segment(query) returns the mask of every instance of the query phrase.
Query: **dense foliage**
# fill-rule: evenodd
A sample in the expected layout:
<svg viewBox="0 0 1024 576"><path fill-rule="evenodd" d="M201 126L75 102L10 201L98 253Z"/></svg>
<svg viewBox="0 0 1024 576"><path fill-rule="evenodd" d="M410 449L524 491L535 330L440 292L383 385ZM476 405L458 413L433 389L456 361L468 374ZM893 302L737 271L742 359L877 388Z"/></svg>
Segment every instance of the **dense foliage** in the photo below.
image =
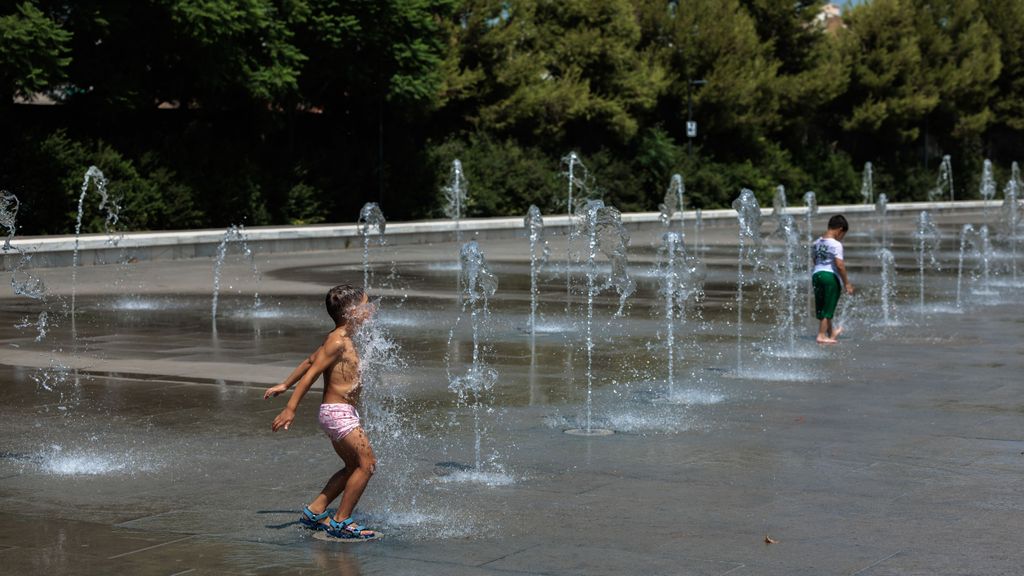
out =
<svg viewBox="0 0 1024 576"><path fill-rule="evenodd" d="M876 187L893 201L922 199L934 184L940 157L952 155L957 198L976 198L982 161L991 157L1003 179L1024 141L1024 0L872 0L845 10L842 28L826 32L816 20L823 2L806 0L0 0L0 128L4 133L0 186L22 198L21 234L69 232L85 168L94 163L106 173L123 207L122 222L134 229L353 221L364 201L378 201L390 220L441 215L441 189L453 159L461 158L469 185L468 215L522 215L532 202L548 213L565 211L560 158L576 150L592 174L592 193L624 210L655 210L674 172L685 175L689 207L726 207L744 186L768 201L776 185L785 185L795 205L805 190L816 190L820 202L858 201L863 162L873 162ZM699 123L698 137L688 142L685 125L691 117Z"/></svg>

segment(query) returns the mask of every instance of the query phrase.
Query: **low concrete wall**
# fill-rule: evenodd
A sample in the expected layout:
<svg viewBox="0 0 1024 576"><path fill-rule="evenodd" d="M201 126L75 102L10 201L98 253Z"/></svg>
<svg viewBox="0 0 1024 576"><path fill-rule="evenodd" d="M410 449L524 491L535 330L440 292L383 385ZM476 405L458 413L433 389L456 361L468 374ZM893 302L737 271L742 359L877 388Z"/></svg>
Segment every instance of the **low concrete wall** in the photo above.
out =
<svg viewBox="0 0 1024 576"><path fill-rule="evenodd" d="M78 240L79 265L94 265L115 263L126 258L142 261L206 258L215 256L219 244L225 236L225 229L154 232L128 232L118 237L115 244L108 236L101 234L82 235ZM293 253L359 248L363 243L356 224L307 226L255 227L245 229L246 242L254 253ZM11 246L32 256L31 268L72 266L76 240L74 236L16 237ZM427 244L454 241L455 223L450 220L421 221L387 223L385 240L391 245ZM508 218L465 219L458 224L464 238L505 239L525 236L524 217ZM895 212L928 210L934 212L999 206L1001 201L967 201L969 202L900 203L888 204L888 211ZM659 212L624 213L621 218L628 230L650 229L660 225ZM729 209L702 211L702 220L705 226L714 227L736 224L736 211ZM819 213L823 215L838 213L871 213L876 209L871 205L820 206ZM563 235L570 221L566 215L544 217L545 230ZM11 270L21 258L14 249L3 253L0 269ZM802 215L807 212L803 207L787 208L787 213ZM696 217L695 211L686 211L683 219L692 222ZM772 209L761 209L764 215L770 215Z"/></svg>

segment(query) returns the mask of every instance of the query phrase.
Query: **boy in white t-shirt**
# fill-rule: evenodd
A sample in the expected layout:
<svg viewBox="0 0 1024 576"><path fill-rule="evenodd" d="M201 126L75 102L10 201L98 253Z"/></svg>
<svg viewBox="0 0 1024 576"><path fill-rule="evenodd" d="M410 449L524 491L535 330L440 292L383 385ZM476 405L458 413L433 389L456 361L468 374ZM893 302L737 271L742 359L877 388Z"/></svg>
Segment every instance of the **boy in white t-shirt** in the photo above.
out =
<svg viewBox="0 0 1024 576"><path fill-rule="evenodd" d="M844 258L844 251L841 242L849 228L847 220L841 215L835 215L828 221L828 229L824 235L814 242L812 246L813 267L812 282L815 298L815 310L819 325L816 341L821 344L834 344L842 330L841 326L833 328L832 321L840 295L844 288L847 294L853 294L854 290L853 285L848 281Z"/></svg>

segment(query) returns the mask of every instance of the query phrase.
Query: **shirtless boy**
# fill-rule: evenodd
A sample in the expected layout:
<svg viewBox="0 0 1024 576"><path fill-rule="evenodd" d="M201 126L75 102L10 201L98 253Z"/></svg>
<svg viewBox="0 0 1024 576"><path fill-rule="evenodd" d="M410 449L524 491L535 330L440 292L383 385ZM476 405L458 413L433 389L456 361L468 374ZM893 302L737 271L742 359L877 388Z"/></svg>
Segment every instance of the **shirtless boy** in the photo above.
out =
<svg viewBox="0 0 1024 576"><path fill-rule="evenodd" d="M323 374L323 397L319 412L320 425L331 440L333 448L344 463L344 467L332 476L316 498L302 512L300 522L311 529L324 531L335 538L365 540L377 538L379 534L355 523L351 515L375 468L376 460L354 405L360 393L360 375L359 358L352 339L355 332L372 314L374 310L363 290L347 285L340 285L331 289L326 296L327 311L336 326L327 336L323 344L297 367L283 382L265 390L264 399L278 395L297 385L286 406L273 421L272 430L288 429L294 419L298 404L317 378ZM341 494L343 499L332 518L327 508Z"/></svg>

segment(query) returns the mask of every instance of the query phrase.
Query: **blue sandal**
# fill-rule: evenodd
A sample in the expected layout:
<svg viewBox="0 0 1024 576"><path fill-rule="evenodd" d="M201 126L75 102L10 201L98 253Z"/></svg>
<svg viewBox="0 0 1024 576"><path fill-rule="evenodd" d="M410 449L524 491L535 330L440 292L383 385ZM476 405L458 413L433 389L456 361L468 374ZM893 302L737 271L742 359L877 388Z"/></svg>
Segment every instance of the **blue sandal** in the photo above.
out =
<svg viewBox="0 0 1024 576"><path fill-rule="evenodd" d="M302 511L302 515L299 520L301 524L307 528L314 530L319 530L326 529L326 525L321 522L331 515L329 511L325 509L325 511L319 514L314 514L307 505Z"/></svg>
<svg viewBox="0 0 1024 576"><path fill-rule="evenodd" d="M372 530L368 530L363 526L354 523L353 518L349 517L339 523L331 517L328 524L324 527L324 531L330 536L341 539L360 540L372 540L378 538L380 534ZM364 531L371 532L368 534L363 534Z"/></svg>

